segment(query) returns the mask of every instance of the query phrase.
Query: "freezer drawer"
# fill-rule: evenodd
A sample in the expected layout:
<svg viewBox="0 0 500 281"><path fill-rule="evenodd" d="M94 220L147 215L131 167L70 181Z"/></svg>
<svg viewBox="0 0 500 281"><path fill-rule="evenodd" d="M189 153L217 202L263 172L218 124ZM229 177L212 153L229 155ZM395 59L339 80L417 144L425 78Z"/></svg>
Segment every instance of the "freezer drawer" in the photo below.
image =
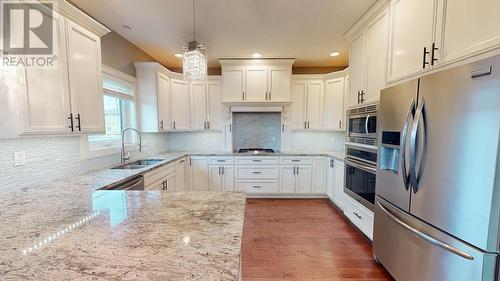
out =
<svg viewBox="0 0 500 281"><path fill-rule="evenodd" d="M401 211L386 201L377 196L375 210L374 241L373 248L374 256L389 272L397 281L492 281L495 277L495 267L497 255L481 251L466 244L444 233Z"/></svg>

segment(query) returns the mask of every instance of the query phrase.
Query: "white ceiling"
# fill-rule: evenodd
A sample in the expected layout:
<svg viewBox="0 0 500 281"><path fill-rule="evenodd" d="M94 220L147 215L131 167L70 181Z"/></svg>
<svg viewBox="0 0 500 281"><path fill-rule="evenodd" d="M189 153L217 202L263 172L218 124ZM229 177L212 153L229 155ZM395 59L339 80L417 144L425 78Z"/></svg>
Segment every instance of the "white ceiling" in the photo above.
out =
<svg viewBox="0 0 500 281"><path fill-rule="evenodd" d="M348 62L348 49L343 35L371 6L377 0L196 0L196 39L206 44L209 58L209 66L218 66L217 59L221 57L248 57L255 52L261 53L263 57L280 57L297 58L295 66L346 66ZM192 39L192 0L71 0L92 16L136 45L163 64L169 67L181 67L182 61L173 55L182 51L182 46ZM340 56L333 58L328 55L335 50L341 52ZM123 25L132 26L127 30Z"/></svg>

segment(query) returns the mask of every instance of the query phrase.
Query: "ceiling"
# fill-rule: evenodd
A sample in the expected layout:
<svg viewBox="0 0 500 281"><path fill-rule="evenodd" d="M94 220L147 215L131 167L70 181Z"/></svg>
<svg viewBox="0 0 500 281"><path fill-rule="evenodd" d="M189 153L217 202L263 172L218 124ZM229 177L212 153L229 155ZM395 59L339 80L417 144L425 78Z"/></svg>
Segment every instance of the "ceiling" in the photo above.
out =
<svg viewBox="0 0 500 281"><path fill-rule="evenodd" d="M348 47L343 35L377 0L200 0L196 0L196 39L207 46L210 67L218 67L217 59L223 57L249 57L256 51L264 57L277 57L296 58L295 67L323 66L348 66ZM140 48L167 67L181 67L182 60L173 55L182 51L182 46L193 38L192 0L71 0L92 16ZM337 50L342 55L330 58L329 53ZM122 25L127 25L132 28L128 29Z"/></svg>

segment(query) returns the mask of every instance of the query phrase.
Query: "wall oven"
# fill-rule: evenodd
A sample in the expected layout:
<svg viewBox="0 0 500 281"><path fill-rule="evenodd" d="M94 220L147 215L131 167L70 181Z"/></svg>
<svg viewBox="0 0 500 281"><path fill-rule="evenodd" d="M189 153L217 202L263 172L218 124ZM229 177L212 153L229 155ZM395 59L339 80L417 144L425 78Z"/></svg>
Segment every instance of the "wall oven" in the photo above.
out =
<svg viewBox="0 0 500 281"><path fill-rule="evenodd" d="M348 136L353 139L360 138L367 138L373 141L373 145L377 145L375 141L377 136L377 114L378 106L376 103L375 105L371 105L352 109L348 110ZM364 143L367 144L372 144L370 143Z"/></svg>
<svg viewBox="0 0 500 281"><path fill-rule="evenodd" d="M377 150L374 148L370 148L366 146L361 146L350 144L346 144L345 173L345 181L344 192L362 204L370 210L374 210L375 196L376 173L377 155Z"/></svg>

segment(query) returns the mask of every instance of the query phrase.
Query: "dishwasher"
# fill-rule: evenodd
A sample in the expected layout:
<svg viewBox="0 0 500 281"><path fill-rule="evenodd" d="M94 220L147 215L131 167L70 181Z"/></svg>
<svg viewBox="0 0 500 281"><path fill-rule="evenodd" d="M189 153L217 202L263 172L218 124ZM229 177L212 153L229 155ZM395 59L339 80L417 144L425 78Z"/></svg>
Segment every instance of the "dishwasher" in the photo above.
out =
<svg viewBox="0 0 500 281"><path fill-rule="evenodd" d="M101 190L130 190L128 191L137 190L144 190L144 177L141 175L129 179L123 182L118 183L107 186L100 189Z"/></svg>

